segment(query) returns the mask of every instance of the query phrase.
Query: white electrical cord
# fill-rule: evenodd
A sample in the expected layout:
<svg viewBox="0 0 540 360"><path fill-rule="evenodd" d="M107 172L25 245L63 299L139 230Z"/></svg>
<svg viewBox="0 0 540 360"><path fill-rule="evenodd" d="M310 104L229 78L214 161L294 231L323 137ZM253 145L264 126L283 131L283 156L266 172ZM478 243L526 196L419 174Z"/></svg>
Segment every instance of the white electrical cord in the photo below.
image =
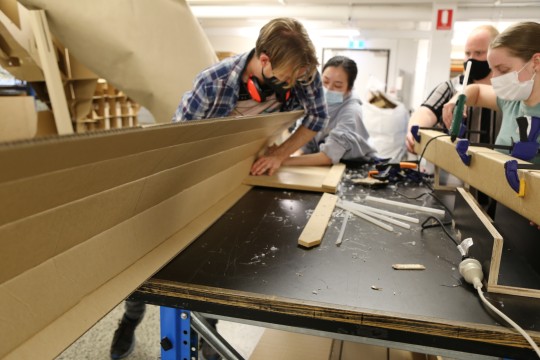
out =
<svg viewBox="0 0 540 360"><path fill-rule="evenodd" d="M480 286L475 286L482 301L492 310L512 326L526 339L533 348L540 359L540 350L537 344L533 340L521 327L502 312L493 305L485 298Z"/></svg>

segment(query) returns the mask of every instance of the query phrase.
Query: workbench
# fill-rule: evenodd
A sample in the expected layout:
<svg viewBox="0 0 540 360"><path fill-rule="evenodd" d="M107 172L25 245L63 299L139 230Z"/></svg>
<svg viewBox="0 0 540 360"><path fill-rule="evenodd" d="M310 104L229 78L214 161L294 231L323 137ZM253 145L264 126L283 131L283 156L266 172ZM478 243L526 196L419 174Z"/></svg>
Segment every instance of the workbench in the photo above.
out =
<svg viewBox="0 0 540 360"><path fill-rule="evenodd" d="M207 316L263 326L446 356L462 359L479 359L497 357L520 359L537 358L527 343L515 330L505 326L483 306L472 286L463 282L458 271L461 256L455 245L439 227L422 230L420 225L429 215L421 212L392 209L419 218L420 224L413 224L411 230L396 227L390 232L351 215L340 246L335 244L343 219L343 212L336 208L320 246L309 249L298 246L298 238L321 195L317 193L254 187L203 234L130 296L151 304L200 312ZM389 199L443 209L442 203L453 209L455 192L436 192L438 200L428 194L416 200L408 199L432 191L426 187L412 183L373 189L352 184L348 179L358 174L349 170L338 191L340 198L361 202L368 194ZM540 337L540 300L516 296L486 293L487 298L531 334L538 344ZM423 264L426 270L393 270L392 263ZM451 215L447 211L443 221L451 220Z"/></svg>

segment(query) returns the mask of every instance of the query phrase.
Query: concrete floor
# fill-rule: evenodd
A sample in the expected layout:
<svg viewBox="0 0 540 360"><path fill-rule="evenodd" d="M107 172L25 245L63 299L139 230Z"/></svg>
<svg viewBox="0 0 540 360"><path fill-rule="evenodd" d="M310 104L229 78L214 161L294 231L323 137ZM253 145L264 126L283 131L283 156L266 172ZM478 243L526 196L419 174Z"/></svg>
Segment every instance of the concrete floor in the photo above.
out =
<svg viewBox="0 0 540 360"><path fill-rule="evenodd" d="M99 322L61 354L57 358L57 360L110 360L109 351L111 342L115 330L124 310L123 303L121 303ZM144 319L136 330L136 345L134 351L126 360L156 360L160 358L159 307L148 305ZM248 359L265 328L223 321L219 321L217 327L220 333L244 358Z"/></svg>

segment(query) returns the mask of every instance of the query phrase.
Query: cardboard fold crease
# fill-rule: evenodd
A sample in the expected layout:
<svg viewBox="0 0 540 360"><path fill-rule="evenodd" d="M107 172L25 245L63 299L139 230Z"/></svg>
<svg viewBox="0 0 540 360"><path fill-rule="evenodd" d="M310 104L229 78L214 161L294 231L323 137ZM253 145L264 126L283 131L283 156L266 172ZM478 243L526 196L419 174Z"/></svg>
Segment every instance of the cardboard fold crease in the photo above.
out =
<svg viewBox="0 0 540 360"><path fill-rule="evenodd" d="M0 194L10 203L19 205L13 213L0 211L0 324L0 359L33 359L37 350L45 359L54 357L186 246L251 187L241 184L248 173L256 154L274 135L278 135L298 118L299 111L239 119L224 119L195 122L184 125L162 125L147 129L59 137L0 145L0 167L5 170L0 177ZM128 271L130 275L126 285L120 283Z"/></svg>

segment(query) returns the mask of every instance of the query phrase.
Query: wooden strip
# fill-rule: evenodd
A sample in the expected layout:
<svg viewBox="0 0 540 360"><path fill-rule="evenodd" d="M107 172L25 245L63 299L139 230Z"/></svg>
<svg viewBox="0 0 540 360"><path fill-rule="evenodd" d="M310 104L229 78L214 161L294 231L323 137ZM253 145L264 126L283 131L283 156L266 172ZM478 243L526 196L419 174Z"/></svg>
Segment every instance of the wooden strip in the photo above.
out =
<svg viewBox="0 0 540 360"><path fill-rule="evenodd" d="M406 229L410 229L411 227L410 225L401 221L395 219L391 217L377 212L373 212L367 209L363 208L356 208L345 203L340 203L342 204L337 205L344 209L351 211L356 211L377 219L383 220L390 223L401 227Z"/></svg>
<svg viewBox="0 0 540 360"><path fill-rule="evenodd" d="M244 184L248 185L298 190L312 191L319 192L332 192L329 190L325 190L322 185L325 178L330 170L330 167L322 166L284 166L279 169L271 176L267 175L257 176L249 175L244 180ZM335 192L337 187L332 191Z"/></svg>
<svg viewBox="0 0 540 360"><path fill-rule="evenodd" d="M338 197L332 194L324 193L299 238L298 244L309 248L320 244L324 235L328 223L338 199Z"/></svg>
<svg viewBox="0 0 540 360"><path fill-rule="evenodd" d="M518 170L519 177L524 179L527 185L525 197L518 197L507 182L505 175L504 164L509 160L517 160L510 156L491 149L471 146L467 152L472 156L470 166L464 165L456 151L455 146L447 136L431 141L424 153L424 158L462 180L466 183L500 202L517 213L534 222L540 224L540 171L528 170ZM429 141L441 133L430 130L420 130L421 138L421 143L415 145L415 151L421 154ZM517 163L530 164L519 159Z"/></svg>
<svg viewBox="0 0 540 360"><path fill-rule="evenodd" d="M393 269L398 270L425 270L425 266L421 264L393 264L392 267Z"/></svg>
<svg viewBox="0 0 540 360"><path fill-rule="evenodd" d="M333 193L337 193L337 188L341 180L346 168L345 164L338 163L340 164L334 164L324 179L322 183L322 189Z"/></svg>
<svg viewBox="0 0 540 360"><path fill-rule="evenodd" d="M429 316L409 315L405 316L401 313L356 307L305 300L286 298L275 295L267 295L228 289L220 287L213 287L168 281L153 278L143 284L138 290L139 294L177 298L181 301L195 301L226 305L234 304L236 308L260 311L262 303L267 308L271 308L273 313L347 323L423 334L427 333L445 338L476 340L486 343L507 346L528 347L527 343L519 333L499 325L488 325L464 321L453 321ZM529 332L536 341L540 341L540 332Z"/></svg>
<svg viewBox="0 0 540 360"><path fill-rule="evenodd" d="M499 274L503 248L503 238L485 213L480 207L475 198L469 192L459 186L457 189L463 198L493 238L493 245L491 257L489 275L487 283L488 291L494 291L498 282L498 274ZM540 291L536 290L531 292L536 292L538 297L540 297ZM521 294L523 296L528 296L528 292ZM516 292L520 292L518 289Z"/></svg>
<svg viewBox="0 0 540 360"><path fill-rule="evenodd" d="M65 93L61 78L55 51L48 25L44 10L29 10L30 25L34 34L42 69L45 77L47 89L51 102L58 134L70 134L74 133L69 112Z"/></svg>

